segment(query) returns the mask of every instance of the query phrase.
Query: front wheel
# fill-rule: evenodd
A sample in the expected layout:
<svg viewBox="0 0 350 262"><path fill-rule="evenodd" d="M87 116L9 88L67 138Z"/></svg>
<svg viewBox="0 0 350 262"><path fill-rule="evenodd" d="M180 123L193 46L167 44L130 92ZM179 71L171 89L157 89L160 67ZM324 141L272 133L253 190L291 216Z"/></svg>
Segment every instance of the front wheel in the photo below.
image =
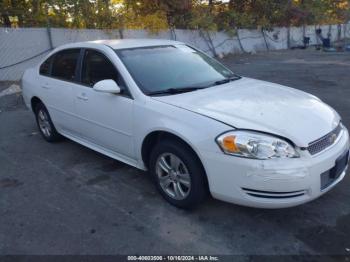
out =
<svg viewBox="0 0 350 262"><path fill-rule="evenodd" d="M194 153L185 145L176 141L169 140L157 144L152 152L150 162L150 171L158 189L162 196L170 203L178 207L185 208L193 208L202 202L206 197L208 192L206 183L204 170L199 160Z"/></svg>

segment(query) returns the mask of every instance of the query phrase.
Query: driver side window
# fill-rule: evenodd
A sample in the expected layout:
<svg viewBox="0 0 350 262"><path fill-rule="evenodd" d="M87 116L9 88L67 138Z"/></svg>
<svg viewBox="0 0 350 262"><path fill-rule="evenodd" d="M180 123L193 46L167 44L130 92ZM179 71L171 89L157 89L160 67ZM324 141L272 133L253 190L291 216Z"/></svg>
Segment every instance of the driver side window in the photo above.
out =
<svg viewBox="0 0 350 262"><path fill-rule="evenodd" d="M82 68L82 73L81 78L81 82L92 87L95 83L102 80L110 79L114 80L121 88L123 85L121 79L116 69L109 59L101 53L97 51L93 50L86 50L84 56Z"/></svg>

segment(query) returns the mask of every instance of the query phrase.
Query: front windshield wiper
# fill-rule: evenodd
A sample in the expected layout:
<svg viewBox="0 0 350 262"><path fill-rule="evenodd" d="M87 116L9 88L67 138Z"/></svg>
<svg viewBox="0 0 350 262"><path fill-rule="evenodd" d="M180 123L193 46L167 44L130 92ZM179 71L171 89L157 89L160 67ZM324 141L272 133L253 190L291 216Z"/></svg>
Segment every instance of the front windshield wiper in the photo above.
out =
<svg viewBox="0 0 350 262"><path fill-rule="evenodd" d="M147 93L147 95L152 95L171 94L176 94L194 91L196 90L203 89L217 85L225 84L226 83L237 80L241 79L241 77L235 75L215 82L209 85L205 86L196 86L180 88L170 88L162 90L152 91Z"/></svg>
<svg viewBox="0 0 350 262"><path fill-rule="evenodd" d="M151 95L166 94L177 94L187 92L189 92L201 89L207 88L209 86L198 86L196 87L175 88L169 88L164 90L152 91L147 93L147 95Z"/></svg>
<svg viewBox="0 0 350 262"><path fill-rule="evenodd" d="M235 81L241 79L241 77L239 76L233 76L231 77L226 78L222 80L220 80L215 82L215 85L219 85L229 83L227 82Z"/></svg>

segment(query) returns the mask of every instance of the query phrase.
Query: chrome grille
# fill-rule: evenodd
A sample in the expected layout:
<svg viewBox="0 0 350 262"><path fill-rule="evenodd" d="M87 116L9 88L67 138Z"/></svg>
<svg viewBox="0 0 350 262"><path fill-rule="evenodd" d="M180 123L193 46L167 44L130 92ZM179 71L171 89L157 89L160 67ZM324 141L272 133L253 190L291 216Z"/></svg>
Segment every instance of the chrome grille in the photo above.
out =
<svg viewBox="0 0 350 262"><path fill-rule="evenodd" d="M311 155L314 155L324 150L333 144L337 139L342 129L342 127L340 123L335 129L326 135L310 143L309 142L308 150Z"/></svg>

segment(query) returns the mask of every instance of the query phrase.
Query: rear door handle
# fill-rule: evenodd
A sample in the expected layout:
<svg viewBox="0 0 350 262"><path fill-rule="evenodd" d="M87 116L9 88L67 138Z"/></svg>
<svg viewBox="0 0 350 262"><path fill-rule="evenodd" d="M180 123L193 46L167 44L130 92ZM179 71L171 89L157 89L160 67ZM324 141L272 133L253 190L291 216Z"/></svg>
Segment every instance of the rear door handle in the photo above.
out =
<svg viewBox="0 0 350 262"><path fill-rule="evenodd" d="M50 89L50 87L48 83L44 83L42 86L42 88L46 89Z"/></svg>

